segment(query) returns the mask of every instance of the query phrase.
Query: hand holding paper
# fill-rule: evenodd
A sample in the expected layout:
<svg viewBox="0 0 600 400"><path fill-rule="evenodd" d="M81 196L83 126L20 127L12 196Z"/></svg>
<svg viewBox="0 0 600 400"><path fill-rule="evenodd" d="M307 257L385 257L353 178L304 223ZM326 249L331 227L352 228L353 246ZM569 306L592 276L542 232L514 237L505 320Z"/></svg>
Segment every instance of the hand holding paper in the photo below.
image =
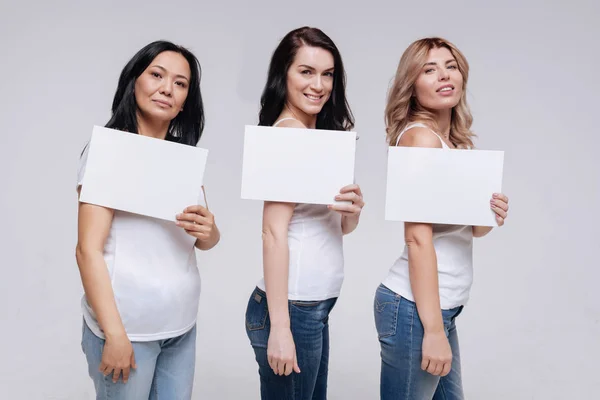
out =
<svg viewBox="0 0 600 400"><path fill-rule="evenodd" d="M490 205L492 209L496 214L496 219L498 226L503 226L504 222L507 217L508 209L509 209L508 202L509 201L507 196L503 194L499 193L494 193L490 201Z"/></svg>
<svg viewBox="0 0 600 400"><path fill-rule="evenodd" d="M343 187L340 191L340 193L333 198L338 203L329 205L328 208L338 212L344 216L359 216L365 204L362 197L362 193L358 184L352 184Z"/></svg>

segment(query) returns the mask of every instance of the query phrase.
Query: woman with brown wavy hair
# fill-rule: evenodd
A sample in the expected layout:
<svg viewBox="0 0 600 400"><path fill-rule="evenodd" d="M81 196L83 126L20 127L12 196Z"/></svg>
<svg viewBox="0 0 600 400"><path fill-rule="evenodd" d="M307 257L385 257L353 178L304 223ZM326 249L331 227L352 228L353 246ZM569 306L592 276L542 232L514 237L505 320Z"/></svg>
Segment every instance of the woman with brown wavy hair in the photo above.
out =
<svg viewBox="0 0 600 400"><path fill-rule="evenodd" d="M463 399L458 337L455 321L467 302L472 281L472 237L481 237L490 232L491 227L482 227L406 222L405 227L405 249L376 291L374 303L375 321L381 348L381 400L398 399ZM444 151L473 148L471 126L472 118L466 99L466 90L469 68L466 58L452 43L440 38L424 38L416 41L409 46L401 57L385 111L387 139L390 146L404 146L438 148ZM498 226L503 226L508 210L508 197L499 193L493 193L489 205L495 213Z"/></svg>

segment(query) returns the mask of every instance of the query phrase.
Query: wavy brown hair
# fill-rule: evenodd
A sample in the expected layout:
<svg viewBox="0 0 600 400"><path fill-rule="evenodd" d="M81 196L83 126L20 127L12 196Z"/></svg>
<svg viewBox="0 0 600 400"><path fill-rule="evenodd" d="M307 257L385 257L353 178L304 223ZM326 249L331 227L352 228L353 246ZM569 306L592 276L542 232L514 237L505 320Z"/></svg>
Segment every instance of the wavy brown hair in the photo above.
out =
<svg viewBox="0 0 600 400"><path fill-rule="evenodd" d="M471 138L475 136L470 129L473 119L466 98L466 88L469 70L469 65L464 55L453 44L446 40L438 37L419 39L412 43L405 51L400 59L393 84L389 92L385 112L385 120L388 145L394 145L399 135L408 124L415 122L422 122L438 133L438 127L433 113L421 106L414 95L416 81L426 61L430 50L436 48L447 48L456 60L458 65L458 69L463 76L463 92L460 100L456 106L452 109L450 133L449 139L457 148L473 148L473 143Z"/></svg>

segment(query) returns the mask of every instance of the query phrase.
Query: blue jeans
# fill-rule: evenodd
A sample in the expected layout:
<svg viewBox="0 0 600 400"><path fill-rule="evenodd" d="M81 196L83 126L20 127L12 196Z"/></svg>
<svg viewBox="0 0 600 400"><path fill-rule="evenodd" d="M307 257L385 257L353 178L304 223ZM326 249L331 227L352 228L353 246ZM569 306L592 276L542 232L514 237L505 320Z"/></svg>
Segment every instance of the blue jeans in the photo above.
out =
<svg viewBox="0 0 600 400"><path fill-rule="evenodd" d="M267 357L267 347L270 329L270 322L267 301L265 292L256 287L250 297L246 312L246 331L255 353L260 379L261 400L323 400L327 398L327 388L329 345L329 332L328 321L329 315L336 302L337 298L320 301L289 301L290 325L296 348L296 353L300 374L293 372L288 376L276 375L269 365Z"/></svg>
<svg viewBox="0 0 600 400"><path fill-rule="evenodd" d="M89 374L93 381L96 391L96 400L112 399L117 400L160 400L164 399L183 400L191 399L195 367L195 355L196 327L178 337L163 340L144 342L132 342L137 369L131 369L130 376L127 383L123 383L121 376L117 383L113 383L111 374L105 377L98 369L100 364L105 341L94 334L84 321L83 325L82 349L87 359Z"/></svg>
<svg viewBox="0 0 600 400"><path fill-rule="evenodd" d="M450 344L453 355L451 369L448 375L442 377L433 375L421 369L422 353L422 345L424 334L424 329L418 314L416 304L402 297L381 284L376 291L374 302L374 310L375 322L381 348L381 358L380 395L382 400L460 400L464 399L462 384L458 337L455 320L462 310L463 306L448 310L442 310L442 314L445 332Z"/></svg>

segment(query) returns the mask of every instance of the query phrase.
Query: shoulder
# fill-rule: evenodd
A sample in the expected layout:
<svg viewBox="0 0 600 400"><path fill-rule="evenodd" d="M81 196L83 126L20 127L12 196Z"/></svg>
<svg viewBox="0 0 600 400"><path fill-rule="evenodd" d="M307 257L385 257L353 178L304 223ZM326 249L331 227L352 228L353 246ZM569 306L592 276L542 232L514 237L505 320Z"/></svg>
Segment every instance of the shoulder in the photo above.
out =
<svg viewBox="0 0 600 400"><path fill-rule="evenodd" d="M297 128L305 129L306 127L300 121L293 119L286 119L278 124L277 127Z"/></svg>
<svg viewBox="0 0 600 400"><path fill-rule="evenodd" d="M399 146L412 147L440 148L442 148L441 139L429 129L421 126L416 126L405 131L401 138L399 142Z"/></svg>

